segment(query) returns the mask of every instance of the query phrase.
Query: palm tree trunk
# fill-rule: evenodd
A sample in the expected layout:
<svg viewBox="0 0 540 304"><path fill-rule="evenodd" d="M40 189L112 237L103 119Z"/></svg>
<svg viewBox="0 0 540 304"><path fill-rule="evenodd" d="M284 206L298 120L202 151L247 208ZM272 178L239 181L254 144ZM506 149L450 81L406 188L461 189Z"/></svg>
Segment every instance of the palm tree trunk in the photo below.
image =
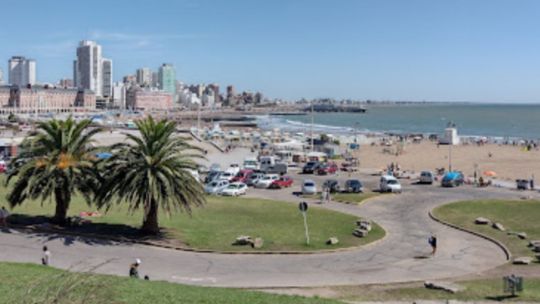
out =
<svg viewBox="0 0 540 304"><path fill-rule="evenodd" d="M153 234L158 234L159 232L158 217L158 205L153 199L152 201L151 199L149 208L147 213L143 221L142 229L141 229L144 233Z"/></svg>
<svg viewBox="0 0 540 304"><path fill-rule="evenodd" d="M70 195L69 191L67 191L61 188L55 188L55 197L56 203L55 214L52 220L52 222L58 225L62 226L66 224L67 215L67 211L69 206L70 200Z"/></svg>

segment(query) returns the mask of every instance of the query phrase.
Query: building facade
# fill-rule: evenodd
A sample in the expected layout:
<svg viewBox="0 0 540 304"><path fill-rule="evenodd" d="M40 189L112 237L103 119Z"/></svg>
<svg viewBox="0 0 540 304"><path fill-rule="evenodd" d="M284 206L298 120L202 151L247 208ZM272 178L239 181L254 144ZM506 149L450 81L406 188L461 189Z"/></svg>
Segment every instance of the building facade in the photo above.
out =
<svg viewBox="0 0 540 304"><path fill-rule="evenodd" d="M173 95L168 92L137 87L131 87L127 92L126 100L127 108L133 110L147 111L158 110L162 110L166 111L173 108Z"/></svg>
<svg viewBox="0 0 540 304"><path fill-rule="evenodd" d="M3 71L4 70L0 69L0 85L4 85L4 78Z"/></svg>
<svg viewBox="0 0 540 304"><path fill-rule="evenodd" d="M103 86L102 91L102 96L106 98L112 97L113 79L113 65L112 60L104 58L103 57L102 62L103 79L102 82Z"/></svg>
<svg viewBox="0 0 540 304"><path fill-rule="evenodd" d="M9 84L14 85L21 86L34 85L36 82L36 61L32 59L28 59L23 56L13 56L8 62L8 73L9 77L8 80Z"/></svg>
<svg viewBox="0 0 540 304"><path fill-rule="evenodd" d="M96 99L95 95L92 91L86 90L56 88L52 88L47 86L39 86L35 85L30 87L10 86L0 86L0 113L23 113L78 112L93 111L96 107Z"/></svg>
<svg viewBox="0 0 540 304"><path fill-rule="evenodd" d="M73 76L75 84L77 88L90 90L94 91L97 97L108 97L112 96L113 65L111 59L102 58L102 46L93 41L84 40L79 43L77 50L77 58L74 62L73 67Z"/></svg>
<svg viewBox="0 0 540 304"><path fill-rule="evenodd" d="M113 99L113 107L119 109L126 109L126 87L123 82L118 82L113 84L113 91L112 95Z"/></svg>
<svg viewBox="0 0 540 304"><path fill-rule="evenodd" d="M136 74L136 80L138 85L142 87L148 87L152 86L152 74L153 74L151 69L146 67L144 68L137 69Z"/></svg>
<svg viewBox="0 0 540 304"><path fill-rule="evenodd" d="M159 86L160 90L165 91L171 94L172 94L173 97L176 96L176 72L174 66L171 64L166 64L164 63L159 69Z"/></svg>

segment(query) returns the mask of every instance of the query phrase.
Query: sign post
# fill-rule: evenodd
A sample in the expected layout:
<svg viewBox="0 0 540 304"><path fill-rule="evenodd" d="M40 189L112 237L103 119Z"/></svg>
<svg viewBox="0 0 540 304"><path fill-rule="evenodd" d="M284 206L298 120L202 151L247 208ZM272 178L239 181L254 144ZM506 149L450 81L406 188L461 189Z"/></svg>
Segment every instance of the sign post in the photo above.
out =
<svg viewBox="0 0 540 304"><path fill-rule="evenodd" d="M299 203L299 209L301 212L303 216L305 231L306 240L306 244L309 245L310 243L309 236L309 232L307 222L307 213L308 205L306 202L303 202Z"/></svg>

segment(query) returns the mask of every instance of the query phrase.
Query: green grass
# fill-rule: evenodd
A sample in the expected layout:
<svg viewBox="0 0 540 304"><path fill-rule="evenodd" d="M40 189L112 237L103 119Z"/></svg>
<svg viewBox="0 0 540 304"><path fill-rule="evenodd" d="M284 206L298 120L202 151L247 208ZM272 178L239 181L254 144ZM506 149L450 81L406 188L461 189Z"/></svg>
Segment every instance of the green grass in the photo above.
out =
<svg viewBox="0 0 540 304"><path fill-rule="evenodd" d="M173 303L177 304L188 303L217 304L234 303L267 304L280 303L305 303L324 304L339 303L336 301L316 298L276 295L244 290L188 286L164 282L147 281L120 277L102 275L76 274L40 265L7 263L0 263L0 304L19 304L17 303L70 304L82 303L91 304L111 303L120 304Z"/></svg>
<svg viewBox="0 0 540 304"><path fill-rule="evenodd" d="M363 202L365 200L374 197L378 195L377 193L370 192L366 192L364 193L341 193L333 194L332 196L332 200L336 201L340 201L354 203L359 204Z"/></svg>
<svg viewBox="0 0 540 304"><path fill-rule="evenodd" d="M393 301L398 300L403 301L426 300L454 300L477 301L495 300L498 301L527 301L536 302L540 301L540 278L524 278L524 293L519 293L519 297L513 298L505 297L509 296L503 292L503 287L502 278L497 279L487 279L456 282L466 289L455 294L451 294L445 291L426 289L419 283L400 284L388 285L377 285L363 286L362 288L354 287L335 287L331 289L338 293L341 300L356 301Z"/></svg>
<svg viewBox="0 0 540 304"><path fill-rule="evenodd" d="M500 241L507 246L513 256L534 256L533 252L527 247L529 240L521 240L516 236L507 234L508 231L519 232L526 232L529 239L540 240L540 223L539 219L540 211L540 201L524 201L482 200L476 201L467 201L454 203L442 206L434 210L434 215L443 220L457 225L489 236ZM478 217L484 217L496 222L500 222L506 228L507 232L502 232L495 229L488 225L475 225L474 220Z"/></svg>
<svg viewBox="0 0 540 304"><path fill-rule="evenodd" d="M247 198L215 197L208 197L208 203L204 208L195 208L191 217L184 213L175 213L169 217L161 212L159 220L161 227L167 228L167 237L180 240L184 244L192 248L225 251L263 250L268 251L308 251L364 245L383 237L386 232L379 226L375 225L368 237L360 239L353 236L352 233L357 217L333 211L316 208L310 208L308 212L308 222L310 234L310 246L305 245L303 218L296 205L277 201ZM143 216L140 210L131 215L125 205L118 205L113 207L101 217L92 218L93 223L120 224L138 228L141 224ZM16 214L53 216L54 208L54 203L25 202L24 204L13 209L12 213L16 219ZM240 235L246 235L263 238L264 246L260 249L252 249L247 246L232 246L233 241ZM69 215L77 215L82 211L95 211L95 207L88 207L81 197L74 197L69 210ZM338 245L330 246L325 244L326 240L334 236L340 240ZM0 193L0 197L6 196Z"/></svg>

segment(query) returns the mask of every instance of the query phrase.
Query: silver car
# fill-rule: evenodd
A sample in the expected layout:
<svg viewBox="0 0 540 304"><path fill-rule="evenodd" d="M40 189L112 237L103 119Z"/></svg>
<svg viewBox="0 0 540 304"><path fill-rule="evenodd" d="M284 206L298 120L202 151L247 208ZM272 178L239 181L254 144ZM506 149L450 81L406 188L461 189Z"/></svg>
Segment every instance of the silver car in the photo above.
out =
<svg viewBox="0 0 540 304"><path fill-rule="evenodd" d="M213 181L206 185L205 185L204 189L205 193L210 194L218 194L223 190L228 187L229 183L229 181L225 180L215 180L217 181Z"/></svg>
<svg viewBox="0 0 540 304"><path fill-rule="evenodd" d="M304 181L302 185L302 194L309 195L316 194L317 192L317 188L316 184L313 180L307 179L309 180L304 180Z"/></svg>

